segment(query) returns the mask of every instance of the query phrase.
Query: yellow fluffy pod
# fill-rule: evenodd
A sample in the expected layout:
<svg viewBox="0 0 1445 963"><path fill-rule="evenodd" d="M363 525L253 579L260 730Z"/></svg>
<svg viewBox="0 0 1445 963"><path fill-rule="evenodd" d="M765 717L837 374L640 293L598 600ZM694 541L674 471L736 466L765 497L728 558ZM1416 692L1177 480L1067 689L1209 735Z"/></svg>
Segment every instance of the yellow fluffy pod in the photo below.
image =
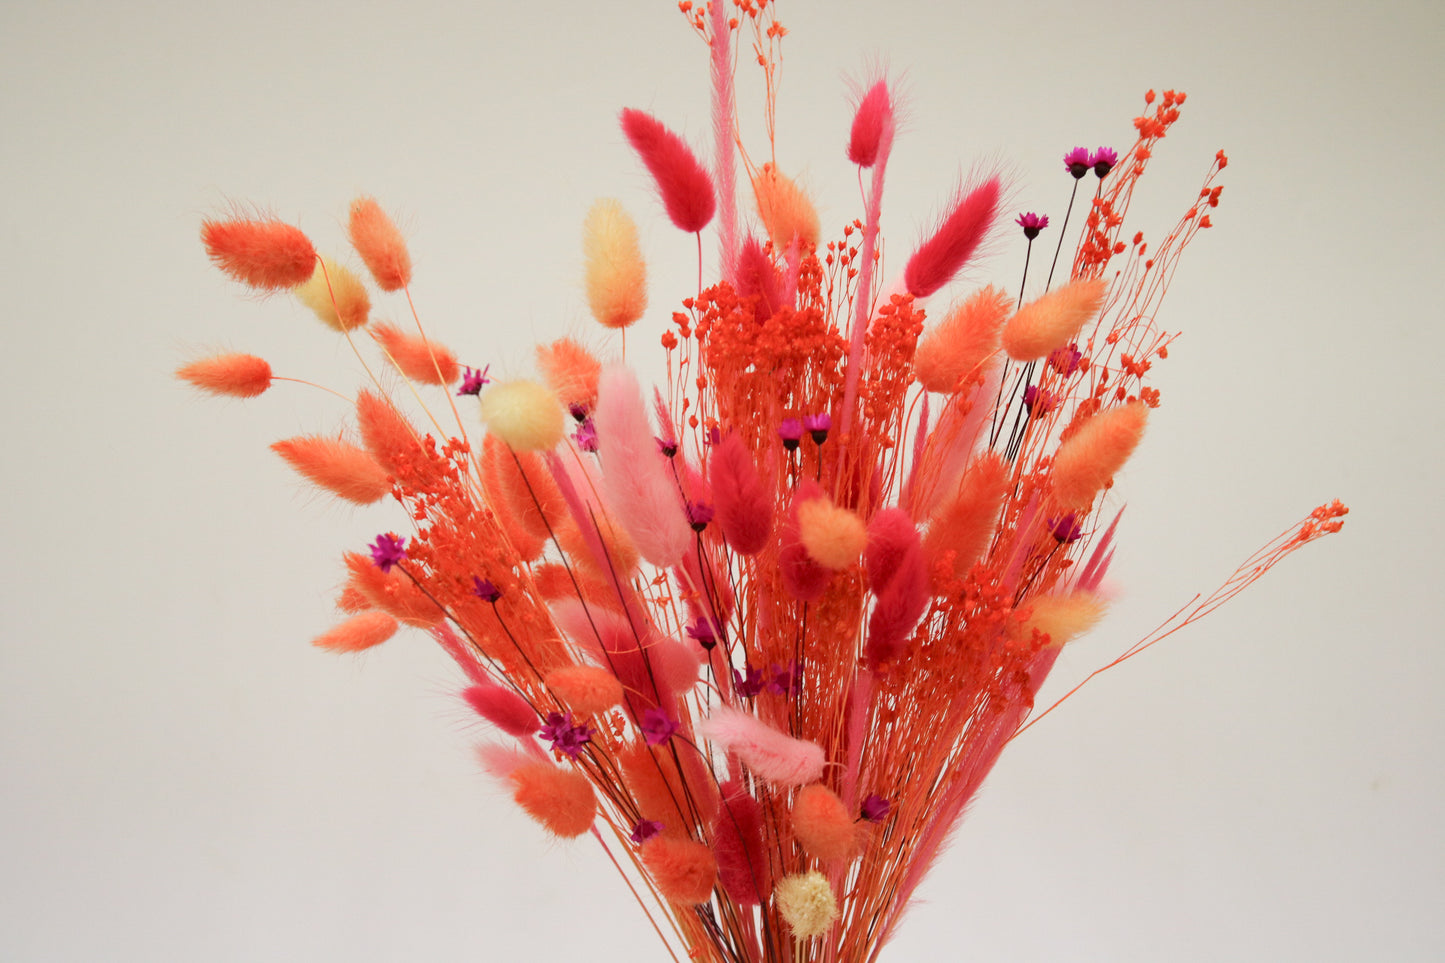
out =
<svg viewBox="0 0 1445 963"><path fill-rule="evenodd" d="M543 451L552 449L561 441L565 431L565 414L556 395L545 386L531 381L514 381L491 386L481 395L481 417L487 429L516 451Z"/></svg>
<svg viewBox="0 0 1445 963"><path fill-rule="evenodd" d="M1031 600L1031 613L1022 626L1023 634L1026 638L1034 628L1047 636L1051 645L1062 645L1092 629L1102 618L1106 609L1105 603L1093 592L1078 591L1068 595L1044 596Z"/></svg>
<svg viewBox="0 0 1445 963"><path fill-rule="evenodd" d="M590 311L598 322L609 328L624 329L641 317L647 305L646 270L640 250L635 224L615 199L600 199L591 207L584 224L585 280Z"/></svg>
<svg viewBox="0 0 1445 963"><path fill-rule="evenodd" d="M826 876L815 870L806 873L791 875L779 881L774 893L778 910L794 934L802 940L825 933L838 915L836 898Z"/></svg>
<svg viewBox="0 0 1445 963"><path fill-rule="evenodd" d="M799 537L808 555L819 564L830 569L842 569L858 560L867 544L867 532L865 524L855 512L835 505L826 498L820 497L802 503L797 509Z"/></svg>
<svg viewBox="0 0 1445 963"><path fill-rule="evenodd" d="M294 291L299 300L314 312L321 321L338 332L345 332L364 325L369 321L370 300L364 284L353 271L323 255L317 262L310 279L295 287Z"/></svg>

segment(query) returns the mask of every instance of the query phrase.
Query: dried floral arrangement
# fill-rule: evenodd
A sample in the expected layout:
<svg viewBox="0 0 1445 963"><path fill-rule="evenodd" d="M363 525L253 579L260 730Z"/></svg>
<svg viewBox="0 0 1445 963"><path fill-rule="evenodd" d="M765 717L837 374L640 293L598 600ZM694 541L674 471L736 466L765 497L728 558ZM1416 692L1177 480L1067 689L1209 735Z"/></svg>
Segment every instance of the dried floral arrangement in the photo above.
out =
<svg viewBox="0 0 1445 963"><path fill-rule="evenodd" d="M981 175L959 189L895 282L884 284L878 236L883 188L896 128L894 89L882 78L859 96L845 154L859 172L862 214L826 242L811 200L772 162L754 163L736 126L733 84L739 61L755 61L764 72L769 139L782 28L768 0L679 7L709 48L715 145L710 167L654 116L624 109L621 129L651 175L670 221L698 241L699 282L659 334L668 379L649 393L630 369L567 337L536 348L540 380L493 381L424 332L371 321L371 296L360 274L318 253L300 229L270 218L237 214L204 222L201 239L218 267L258 291L290 290L360 352L365 331L412 397L442 389L414 425L374 372L355 398L356 438L304 435L271 446L311 483L353 504L399 500L415 525L346 554L341 624L313 640L320 649L353 653L385 642L404 624L427 632L457 664L469 684L461 696L498 732L478 757L529 815L555 837L593 836L607 851L675 961L875 961L1004 747L1036 718L1035 698L1063 646L1101 620L1119 513L1109 508L1111 482L1139 443L1160 395L1149 379L1175 337L1154 320L1179 259L1220 201L1221 151L1185 216L1158 242L1124 227L1134 188L1186 100L1182 93L1149 94L1128 151L1072 149L1063 160L1073 186L1045 281L1028 291L1028 255L1017 295L993 284L965 294L929 323L924 304L949 286L1006 216L1002 176ZM634 223L616 201L598 201L584 220L585 296L600 325L621 332L649 315L646 271ZM1292 551L1340 528L1345 507L1322 505L1256 553L1208 597L1196 598L1110 665L1118 664L1226 602ZM350 207L349 238L379 290L401 296L414 319L405 239L375 199L360 198ZM261 357L231 353L186 364L179 376L214 394L254 397L279 380ZM1056 285L1059 255L1077 201L1084 227ZM718 240L719 279L702 285L704 229ZM1050 218L1025 212L1013 220L1032 248ZM751 218L738 209L738 159L753 201Z"/></svg>

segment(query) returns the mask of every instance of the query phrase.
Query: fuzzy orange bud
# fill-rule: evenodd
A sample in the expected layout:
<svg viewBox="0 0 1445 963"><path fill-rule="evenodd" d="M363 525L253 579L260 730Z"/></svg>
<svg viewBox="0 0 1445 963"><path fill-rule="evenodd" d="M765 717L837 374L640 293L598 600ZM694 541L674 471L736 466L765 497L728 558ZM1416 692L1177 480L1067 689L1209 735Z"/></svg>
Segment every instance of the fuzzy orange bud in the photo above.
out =
<svg viewBox="0 0 1445 963"><path fill-rule="evenodd" d="M444 385L454 383L461 374L455 354L449 349L437 342L417 335L408 334L389 324L380 324L371 329L372 336L400 372L411 380L425 384Z"/></svg>
<svg viewBox="0 0 1445 963"><path fill-rule="evenodd" d="M857 853L858 837L854 821L837 795L822 783L815 783L800 790L795 797L792 812L792 825L795 836L808 854L825 862L846 861Z"/></svg>
<svg viewBox="0 0 1445 963"><path fill-rule="evenodd" d="M391 492L391 479L368 451L338 439L318 436L300 436L272 443L271 448L308 480L343 499L359 504L372 504Z"/></svg>
<svg viewBox="0 0 1445 963"><path fill-rule="evenodd" d="M950 311L941 324L925 333L918 343L914 359L915 376L926 391L951 392L957 390L962 382L980 369L999 347L999 331L1010 307L1010 300L1003 290L987 285Z"/></svg>
<svg viewBox="0 0 1445 963"><path fill-rule="evenodd" d="M397 620L384 612L366 611L353 617L312 640L312 646L335 652L357 652L379 645L393 636L399 628Z"/></svg>
<svg viewBox="0 0 1445 963"><path fill-rule="evenodd" d="M350 208L348 231L352 245L361 257L381 290L390 292L406 287L410 282L412 274L412 262L405 241L397 227L372 197L360 197L353 201Z"/></svg>
<svg viewBox="0 0 1445 963"><path fill-rule="evenodd" d="M558 669L548 673L544 681L547 688L579 716L587 716L603 712L612 707L621 704L623 697L623 687L613 673L599 666L576 665Z"/></svg>
<svg viewBox="0 0 1445 963"><path fill-rule="evenodd" d="M201 231L202 241L212 261L228 275L255 288L272 291L293 287L304 282L312 275L317 256L312 243L299 229L274 219L253 219L203 220Z"/></svg>
<svg viewBox="0 0 1445 963"><path fill-rule="evenodd" d="M1142 402L1133 402L1106 410L1090 418L1080 429L1061 444L1054 460L1052 478L1054 496L1059 504L1067 508L1087 508L1099 491L1105 487L1137 447L1147 422L1148 410Z"/></svg>
<svg viewBox="0 0 1445 963"><path fill-rule="evenodd" d="M777 170L773 164L766 163L752 183L757 210L775 250L780 253L788 248L796 237L802 250L816 247L820 231L818 214L805 193L790 179Z"/></svg>
<svg viewBox="0 0 1445 963"><path fill-rule="evenodd" d="M703 844L684 838L657 836L644 843L641 850L642 861L658 890L669 901L682 907L706 903L711 897L717 874L717 864L713 853Z"/></svg>
<svg viewBox="0 0 1445 963"><path fill-rule="evenodd" d="M268 389L272 381L271 365L262 358L247 354L227 354L199 360L177 369L176 375L203 390L214 394L245 398L257 396Z"/></svg>
<svg viewBox="0 0 1445 963"><path fill-rule="evenodd" d="M1008 321L1002 332L1002 347L1012 359L1023 362L1040 360L1053 351L1066 345L1100 309L1107 293L1107 282L1101 279L1080 279L1042 296L1026 305Z"/></svg>
<svg viewBox="0 0 1445 963"><path fill-rule="evenodd" d="M513 798L530 816L550 832L562 838L574 838L582 835L590 829L596 814L596 798L588 778L580 772L563 769L549 762L538 762L520 765L509 776L514 785Z"/></svg>

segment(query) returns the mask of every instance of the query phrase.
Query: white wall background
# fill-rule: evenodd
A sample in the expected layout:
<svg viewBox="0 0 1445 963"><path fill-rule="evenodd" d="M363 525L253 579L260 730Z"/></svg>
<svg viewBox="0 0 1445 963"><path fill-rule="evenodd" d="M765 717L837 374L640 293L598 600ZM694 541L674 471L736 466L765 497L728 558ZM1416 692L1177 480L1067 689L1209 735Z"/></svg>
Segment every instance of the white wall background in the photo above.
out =
<svg viewBox="0 0 1445 963"><path fill-rule="evenodd" d="M385 511L350 511L308 494L265 446L276 438L339 426L345 406L325 393L289 386L247 404L200 399L170 379L172 368L210 347L255 351L286 373L351 391L361 379L348 350L287 298L253 301L206 263L197 222L234 199L263 205L339 251L347 202L373 192L410 231L422 318L467 361L519 373L536 339L589 329L578 286L580 218L595 196L615 194L640 216L654 277L652 329L690 286L691 241L668 227L614 124L619 106L644 106L700 141L707 127L704 52L669 3L262 3L9 3L0 8L0 252L5 340L0 689L0 959L21 961L650 960L664 957L593 845L553 845L478 773L468 751L480 734L452 698L456 674L419 634L357 659L328 658L305 643L332 623L340 552L399 522ZM1145 88L1176 86L1192 96L1141 189L1135 223L1156 238L1188 203L1216 147L1230 152L1223 206L1185 261L1163 319L1186 334L1158 374L1166 398L1146 445L1119 483L1130 501L1114 575L1127 592L1106 628L1069 650L1055 681L1080 679L1317 502L1339 495L1354 506L1345 533L1296 557L1225 611L1100 680L1010 748L886 960L1438 960L1445 937L1445 848L1439 818L1445 775L1438 553L1441 542L1441 149L1445 15L1437 2L1031 2L982 4L788 2L778 159L812 186L831 231L857 213L855 178L841 151L849 118L845 78L880 60L905 77L910 112L885 195L884 230L905 248L970 163L999 160L1015 175L1017 208L1061 213L1068 185L1058 157L1074 144L1127 146ZM975 278L1015 285L1023 245L1010 232Z"/></svg>

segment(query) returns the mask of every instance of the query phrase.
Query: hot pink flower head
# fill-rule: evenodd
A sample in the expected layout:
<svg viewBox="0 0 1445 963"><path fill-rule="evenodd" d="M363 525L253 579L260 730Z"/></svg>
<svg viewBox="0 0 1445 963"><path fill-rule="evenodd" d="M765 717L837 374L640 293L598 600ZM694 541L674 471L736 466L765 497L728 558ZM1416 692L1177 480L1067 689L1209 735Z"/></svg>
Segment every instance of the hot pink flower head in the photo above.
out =
<svg viewBox="0 0 1445 963"><path fill-rule="evenodd" d="M373 562L385 573L402 560L406 558L405 543L406 539L387 533L377 537L374 543L369 546Z"/></svg>
<svg viewBox="0 0 1445 963"><path fill-rule="evenodd" d="M465 367L461 385L457 392L458 396L470 395L474 396L479 395L483 387L491 381L486 375L489 370L489 365L480 370L475 370L469 367Z"/></svg>
<svg viewBox="0 0 1445 963"><path fill-rule="evenodd" d="M1108 174L1117 162L1117 152L1111 148L1101 146L1091 155L1089 163L1098 177L1102 179Z"/></svg>
<svg viewBox="0 0 1445 963"><path fill-rule="evenodd" d="M1085 176L1092 167L1094 162L1090 151L1083 147L1076 147L1064 156L1064 163L1066 168L1075 179L1079 179Z"/></svg>
<svg viewBox="0 0 1445 963"><path fill-rule="evenodd" d="M1020 214L1015 223L1021 227L1027 239L1032 240L1038 236L1042 229L1048 226L1049 220L1047 215L1041 215L1031 212Z"/></svg>

